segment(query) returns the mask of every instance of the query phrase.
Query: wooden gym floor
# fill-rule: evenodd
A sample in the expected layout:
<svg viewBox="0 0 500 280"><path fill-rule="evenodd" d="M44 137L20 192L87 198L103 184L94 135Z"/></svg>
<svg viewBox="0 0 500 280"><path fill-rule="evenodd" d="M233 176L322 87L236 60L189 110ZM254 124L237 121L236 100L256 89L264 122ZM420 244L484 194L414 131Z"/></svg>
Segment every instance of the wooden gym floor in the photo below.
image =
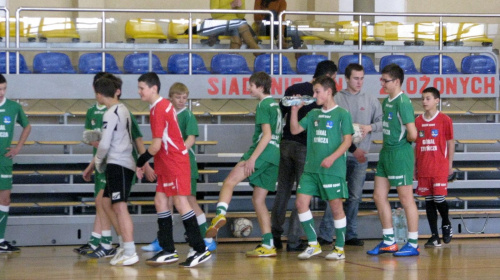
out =
<svg viewBox="0 0 500 280"><path fill-rule="evenodd" d="M244 252L255 247L257 243L225 243L219 245L211 260L194 268L181 268L177 263L156 267L151 267L145 264L145 259L151 257L152 253L139 252L140 262L130 267L114 267L109 265L109 259L91 260L72 252L73 246L22 247L21 253L11 254L0 254L0 279L14 280L19 279L134 279L250 279L256 280L265 279L380 279L388 280L397 279L498 279L500 274L500 238L478 238L476 239L454 239L451 243L440 248L423 249L424 240L420 240L421 253L419 257L396 258L390 255L368 256L365 252L377 244L379 240L367 240L364 247L346 247L346 260L338 261L327 261L323 257L328 252L304 261L299 261L296 253L279 252L277 258L246 258ZM175 244L183 261L189 247L185 244ZM323 246L323 250L329 249Z"/></svg>

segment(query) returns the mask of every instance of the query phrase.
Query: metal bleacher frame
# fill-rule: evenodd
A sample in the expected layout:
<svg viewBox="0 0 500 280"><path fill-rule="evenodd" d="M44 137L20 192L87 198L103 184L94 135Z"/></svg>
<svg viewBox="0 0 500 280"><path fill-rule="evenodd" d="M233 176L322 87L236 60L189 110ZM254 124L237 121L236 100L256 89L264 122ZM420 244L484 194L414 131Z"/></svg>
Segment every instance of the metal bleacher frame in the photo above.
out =
<svg viewBox="0 0 500 280"><path fill-rule="evenodd" d="M240 49L212 48L193 43L192 29L189 28L188 44L140 44L106 43L106 24L101 25L101 43L42 43L20 43L19 24L22 11L49 12L97 12L102 14L101 22L106 23L106 13L144 13L189 14L189 27L193 24L192 14L210 14L210 10L91 9L69 8L19 8L16 12L16 39L13 47L10 41L8 22L7 20L5 46L3 50L8 52L15 51L17 56L20 51L45 51L102 52L103 58L106 52L142 51L149 53L150 59L153 52L194 53L217 53L223 51L227 53L253 53L257 52L279 54L279 73L282 73L281 60L283 54L292 53L324 52L330 60L333 53L354 53L360 56L364 53L425 53L442 55L448 53L480 53L490 55L499 66L498 58L491 47L460 46L444 47L441 32L438 47L420 46L364 46L362 38L361 25L359 25L359 45L311 45L311 49L289 50L274 50L273 28L271 28L269 49L255 50ZM31 116L59 116L64 120L59 124L36 124L29 139L36 142L24 147L22 152L15 159L15 164L22 166L50 164L79 164L91 162L91 149L79 144L83 125L68 124L68 118L76 116L69 112L32 112ZM94 215L74 214L76 207L93 207L91 201L74 201L51 207L62 207L66 209L64 214L55 216L33 215L13 215L9 220L8 234L15 237L18 245L80 244L91 230ZM254 124L221 124L221 117L229 113L215 112L211 115L218 118L216 124L199 124L200 135L199 140L216 140L218 145L207 145L197 155L197 162L210 165L225 164L232 164L238 161L243 151L249 146ZM489 144L479 143L457 143L456 162L499 162L499 143L492 131L500 131L499 114L499 97L496 96L496 110L486 113L494 116L494 122L478 124L455 124L456 139L471 140L491 139L497 141ZM64 183L24 184L14 184L13 195L34 194L81 193L92 194L94 188L92 183L74 183L74 176L79 176L77 170L59 176L68 176L68 181ZM473 14L367 13L318 12L284 11L278 17L279 25L283 24L282 18L286 15L354 16L361 23L364 16L403 16L439 18L440 31L445 17L493 17L500 18L500 14ZM468 172L474 171L457 169L464 177L450 185L450 190L483 189L487 190L499 186L500 180L468 180ZM136 242L146 242L151 241L156 231L156 216L149 214L133 215L134 223L142 225L140 231L136 231ZM74 84L89 84L90 75L73 74L64 76L71 81L70 85L61 85L61 91L68 91L68 98L77 99L81 89L71 89ZM198 186L199 192L217 193L221 185L220 181L208 180L213 175L205 174ZM138 98L128 92L136 92L137 75L121 75L124 82L124 98ZM142 182L134 186L133 193L153 193L155 188L154 184ZM42 207L44 202L15 202L12 207L27 208L34 212ZM12 90L11 83L17 85L24 80L17 63L16 72L9 75L9 90ZM378 160L378 151L380 147L375 144L368 155L368 159L372 164ZM143 111L141 126L145 140L149 139L150 131ZM31 170L24 173L19 171L19 176L50 176L51 174ZM50 76L44 75L29 75L35 85ZM464 210L468 210L468 200L458 197L454 201L462 205ZM268 11L242 10L235 13L267 13L274 20L273 15ZM248 183L241 183L237 190L248 193L251 189ZM370 218L366 225L370 225L372 234L380 226ZM37 98L29 93L19 92L20 96L13 96L20 99ZM178 75L174 78L192 78L191 54L188 75ZM76 232L63 237L57 234L60 230L70 230ZM44 146L44 152L39 152L43 141L52 141L51 147ZM51 93L42 96L48 98L61 98L59 93ZM373 189L373 182L367 181L364 189L369 192ZM182 240L183 232L175 232L176 241ZM364 231L359 237L365 238L375 237ZM142 214L142 202L129 207L139 207L138 212ZM476 125L481 132L471 133L471 128ZM9 11L5 8L0 8L9 19ZM199 99L195 91L189 98ZM425 223L421 222L422 232L426 232ZM295 75L305 79L309 79L309 75ZM251 112L238 112L243 115L251 115ZM210 207L212 200L207 200L206 206ZM222 12L236 12L233 10L218 10ZM280 27L278 39L283 37ZM270 74L274 77L281 77L281 74ZM381 135L376 135L375 139L381 140ZM9 59L5 69L9 71ZM497 70L496 81L500 77ZM18 129L14 139L20 134ZM63 152L53 151L62 148ZM279 47L283 45L279 39ZM102 68L105 69L104 58ZM236 138L227 137L232 135Z"/></svg>

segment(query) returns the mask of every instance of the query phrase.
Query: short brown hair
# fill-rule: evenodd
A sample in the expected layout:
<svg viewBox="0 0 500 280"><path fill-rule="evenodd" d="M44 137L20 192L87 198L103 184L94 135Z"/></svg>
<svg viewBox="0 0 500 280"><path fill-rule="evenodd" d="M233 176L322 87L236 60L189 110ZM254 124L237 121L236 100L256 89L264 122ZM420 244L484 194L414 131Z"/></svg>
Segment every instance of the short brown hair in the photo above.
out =
<svg viewBox="0 0 500 280"><path fill-rule="evenodd" d="M189 97L189 91L186 85L182 83L178 82L176 82L170 87L169 92L169 98L172 98L174 94L187 94Z"/></svg>
<svg viewBox="0 0 500 280"><path fill-rule="evenodd" d="M272 80L270 76L266 73L261 71L262 72L257 72L251 75L249 82L255 84L257 88L259 87L263 87L263 93L266 94L270 94L271 84L272 86Z"/></svg>

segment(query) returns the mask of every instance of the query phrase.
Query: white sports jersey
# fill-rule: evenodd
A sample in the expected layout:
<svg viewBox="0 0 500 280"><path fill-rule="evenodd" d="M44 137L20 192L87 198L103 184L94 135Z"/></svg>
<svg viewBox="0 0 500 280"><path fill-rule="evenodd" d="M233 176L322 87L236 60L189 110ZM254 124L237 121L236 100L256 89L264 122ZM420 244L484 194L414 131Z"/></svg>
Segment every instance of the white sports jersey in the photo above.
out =
<svg viewBox="0 0 500 280"><path fill-rule="evenodd" d="M100 158L107 158L106 162L116 164L135 171L136 166L135 161L132 155L133 143L131 132L131 125L132 123L129 111L123 104L119 103L110 107L106 112L103 117L102 138L99 144L96 156Z"/></svg>

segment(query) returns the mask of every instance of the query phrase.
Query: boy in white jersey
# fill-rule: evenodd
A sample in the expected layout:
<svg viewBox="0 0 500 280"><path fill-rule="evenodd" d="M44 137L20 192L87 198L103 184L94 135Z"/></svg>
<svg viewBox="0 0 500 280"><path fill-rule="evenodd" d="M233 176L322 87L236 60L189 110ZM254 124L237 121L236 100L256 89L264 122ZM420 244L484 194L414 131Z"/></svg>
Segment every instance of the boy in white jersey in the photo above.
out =
<svg viewBox="0 0 500 280"><path fill-rule="evenodd" d="M319 196L324 200L328 200L333 214L336 238L334 250L325 257L329 260L337 260L345 258L344 248L346 228L346 218L343 208L342 198L348 198L348 193L346 181L346 153L352 142L353 127L350 113L345 109L338 106L334 100L334 96L337 92L334 80L327 76L323 76L313 80L314 90L314 96L317 104L323 107L319 109L314 109L298 122L298 112L302 105L291 107L290 130L292 134L297 134L307 130L307 146L306 163L297 190L296 206L298 211L299 219L308 239L308 247L297 258L302 259L307 259L322 252L314 227L314 222L312 214L309 208L310 202L313 196Z"/></svg>
<svg viewBox="0 0 500 280"><path fill-rule="evenodd" d="M6 99L7 82L4 76L0 74L0 253L20 252L19 248L10 244L4 238L9 213L10 199L12 184L13 158L17 155L23 146L29 135L31 130L31 126L20 104L14 101ZM16 123L20 124L23 129L18 141L15 147L11 147L12 140Z"/></svg>
<svg viewBox="0 0 500 280"><path fill-rule="evenodd" d="M442 220L442 226L443 240L446 244L450 242L453 234L450 221L448 216L449 212L448 204L445 198L447 194L447 187L448 177L453 175L453 159L455 146L453 136L453 124L451 118L439 111L438 106L440 99L440 93L435 87L428 87L422 93L422 102L424 110L424 114L418 116L415 123L418 133L415 149L415 179L418 179L418 186L416 192L418 195L425 196L427 217L432 235L424 246L427 247L440 247L441 244L438 232L437 221L438 220L437 211L440 213Z"/></svg>
<svg viewBox="0 0 500 280"><path fill-rule="evenodd" d="M383 115L382 123L383 129L383 147L380 152L375 179L375 184L373 196L381 221L383 233L383 240L373 249L366 252L370 255L378 255L384 253L391 253L398 257L419 255L418 238L418 214L416 204L414 200L413 191L414 155L411 143L417 139L417 131L415 127L415 120L413 107L410 100L401 90L404 79L404 71L397 64L389 64L382 70L381 85L389 97L384 100L382 105ZM392 223L392 214L390 204L388 200L388 194L391 187L396 187L400 201L404 209L408 223L408 242L398 252L398 246L394 238L394 231Z"/></svg>
<svg viewBox="0 0 500 280"><path fill-rule="evenodd" d="M94 85L97 99L99 103L105 104L108 109L103 117L102 137L97 150L94 160L96 170L100 172L106 172L106 186L104 190L103 199L104 207L116 214L118 218L118 223L123 239L123 246L118 249L116 254L110 262L111 265L131 265L137 263L139 260L135 250L135 244L133 240L133 225L132 220L128 211L127 203L136 167L132 152L133 150L131 129L132 123L129 110L118 100L116 84L110 79L106 78L100 78Z"/></svg>
<svg viewBox="0 0 500 280"><path fill-rule="evenodd" d="M261 100L256 108L255 129L252 140L253 143L249 149L243 156L240 161L232 170L224 182L219 197L219 201L217 205L216 215L207 231L206 237L212 238L216 236L218 229L226 224L226 214L235 186L242 181L247 178L253 189L252 201L257 215L262 235L262 244L258 245L256 249L246 252L246 257L272 257L276 256L276 248L274 245L271 230L271 222L269 212L265 203L265 199L269 191L275 191L278 174L278 167L280 155L279 145L282 133L282 117L279 105L270 95L270 91L272 83L271 77L264 72L258 72L251 75L249 82L249 89L251 96Z"/></svg>

